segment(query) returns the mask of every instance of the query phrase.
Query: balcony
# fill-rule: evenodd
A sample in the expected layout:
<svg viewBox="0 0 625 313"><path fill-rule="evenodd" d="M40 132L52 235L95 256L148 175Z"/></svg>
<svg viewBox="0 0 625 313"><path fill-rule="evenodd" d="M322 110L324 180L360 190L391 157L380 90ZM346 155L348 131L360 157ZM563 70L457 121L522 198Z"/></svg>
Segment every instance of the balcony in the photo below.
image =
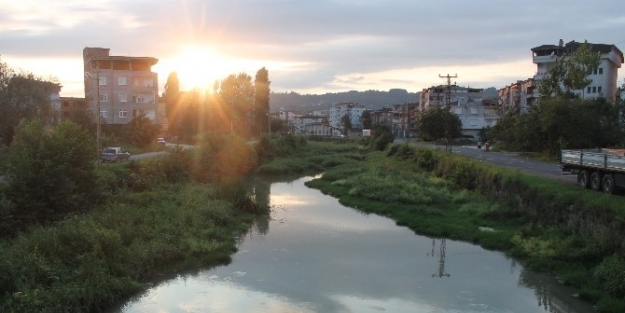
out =
<svg viewBox="0 0 625 313"><path fill-rule="evenodd" d="M557 56L555 55L547 55L545 56L534 56L533 59L533 63L538 64L551 63L555 62Z"/></svg>

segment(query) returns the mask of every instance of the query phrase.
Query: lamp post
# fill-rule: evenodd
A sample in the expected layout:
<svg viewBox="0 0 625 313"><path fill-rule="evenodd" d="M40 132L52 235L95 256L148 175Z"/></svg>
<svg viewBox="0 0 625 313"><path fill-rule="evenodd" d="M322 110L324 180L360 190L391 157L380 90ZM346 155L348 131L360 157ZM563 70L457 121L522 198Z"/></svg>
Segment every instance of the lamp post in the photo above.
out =
<svg viewBox="0 0 625 313"><path fill-rule="evenodd" d="M268 121L268 134L271 139L271 113L269 112L267 113Z"/></svg>
<svg viewBox="0 0 625 313"><path fill-rule="evenodd" d="M99 65L100 64L96 63L96 77L94 78L89 72L85 72L85 76L91 80L96 82L96 96L92 98L96 101L96 145L97 149L96 154L97 165L99 168L101 161L101 156L100 158L101 148L101 142L100 138L101 130L101 114L100 110L99 87Z"/></svg>

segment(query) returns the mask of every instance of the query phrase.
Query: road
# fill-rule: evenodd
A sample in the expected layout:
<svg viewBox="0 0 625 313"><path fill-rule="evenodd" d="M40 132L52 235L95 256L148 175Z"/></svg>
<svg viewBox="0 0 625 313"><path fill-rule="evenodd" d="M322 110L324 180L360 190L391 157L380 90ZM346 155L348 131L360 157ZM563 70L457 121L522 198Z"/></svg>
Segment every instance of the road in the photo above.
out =
<svg viewBox="0 0 625 313"><path fill-rule="evenodd" d="M479 150L475 145L469 146L453 146L451 152L476 159L486 163L494 164L531 173L564 181L572 183L576 183L577 175L563 175L558 163L557 164L536 160L521 156L516 153L487 151ZM444 150L445 146L427 143L415 142L414 145Z"/></svg>
<svg viewBox="0 0 625 313"><path fill-rule="evenodd" d="M167 151L158 151L156 152L151 152L133 155L131 155L130 159L133 160L137 160L156 157L161 156L167 154ZM167 143L166 143L166 147L171 148L179 147L184 150L191 149L195 146L191 145L183 144Z"/></svg>

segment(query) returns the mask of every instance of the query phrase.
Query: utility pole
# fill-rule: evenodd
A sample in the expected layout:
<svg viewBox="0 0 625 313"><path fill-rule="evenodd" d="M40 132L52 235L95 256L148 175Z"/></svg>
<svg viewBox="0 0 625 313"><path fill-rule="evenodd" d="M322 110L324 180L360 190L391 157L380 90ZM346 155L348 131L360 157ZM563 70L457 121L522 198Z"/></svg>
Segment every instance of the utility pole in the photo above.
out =
<svg viewBox="0 0 625 313"><path fill-rule="evenodd" d="M445 127L445 152L452 152L451 138L451 132L450 117L451 111L450 107L451 97L451 78L457 78L457 74L451 77L448 73L446 76L439 75L440 78L445 78L447 81L447 87L446 104Z"/></svg>
<svg viewBox="0 0 625 313"><path fill-rule="evenodd" d="M95 63L95 71L96 75L95 79L90 72L86 72L85 75L92 83L92 85L95 80L96 93L94 97L92 93L92 98L95 102L96 116L96 147L97 149L96 154L97 166L99 167L101 163L101 139L100 141L101 133L101 114L99 88L100 81L99 64L98 60Z"/></svg>

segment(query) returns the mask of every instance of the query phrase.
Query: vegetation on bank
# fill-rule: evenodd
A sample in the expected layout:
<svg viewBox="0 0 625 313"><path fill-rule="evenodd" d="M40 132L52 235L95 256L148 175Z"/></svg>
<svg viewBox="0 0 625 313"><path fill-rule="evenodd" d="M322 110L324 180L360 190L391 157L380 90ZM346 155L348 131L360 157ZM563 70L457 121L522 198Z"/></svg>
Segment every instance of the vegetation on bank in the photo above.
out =
<svg viewBox="0 0 625 313"><path fill-rule="evenodd" d="M257 195L251 198L244 178L255 170L259 161L254 147L238 136L213 134L200 137L194 150L171 150L168 155L159 158L105 165L97 168L92 160L92 144L84 130L72 123L63 124L50 131L44 129L39 121L21 126L13 144L8 150L6 179L0 185L0 229L3 235L0 245L0 312L87 312L102 311L147 287L148 283L167 273L228 262L231 254L235 251L237 238L245 232L255 216L267 214L267 204Z"/></svg>
<svg viewBox="0 0 625 313"><path fill-rule="evenodd" d="M329 163L322 177L306 183L340 199L341 203L364 211L387 216L421 234L469 241L491 249L506 251L532 269L552 273L564 283L579 288L581 297L595 304L599 312L625 312L625 279L622 241L625 237L624 212L621 197L585 191L576 186L491 165L436 150L414 147L407 144L391 145L385 150L376 150L375 137L362 140L363 146L345 145L346 150L336 150L338 155L328 154L327 143L308 142L308 146L289 158L290 164L324 164L320 159L331 160L341 156L341 162ZM289 170L288 166L281 166L285 160L278 159L262 167ZM352 159L347 155L359 155Z"/></svg>

